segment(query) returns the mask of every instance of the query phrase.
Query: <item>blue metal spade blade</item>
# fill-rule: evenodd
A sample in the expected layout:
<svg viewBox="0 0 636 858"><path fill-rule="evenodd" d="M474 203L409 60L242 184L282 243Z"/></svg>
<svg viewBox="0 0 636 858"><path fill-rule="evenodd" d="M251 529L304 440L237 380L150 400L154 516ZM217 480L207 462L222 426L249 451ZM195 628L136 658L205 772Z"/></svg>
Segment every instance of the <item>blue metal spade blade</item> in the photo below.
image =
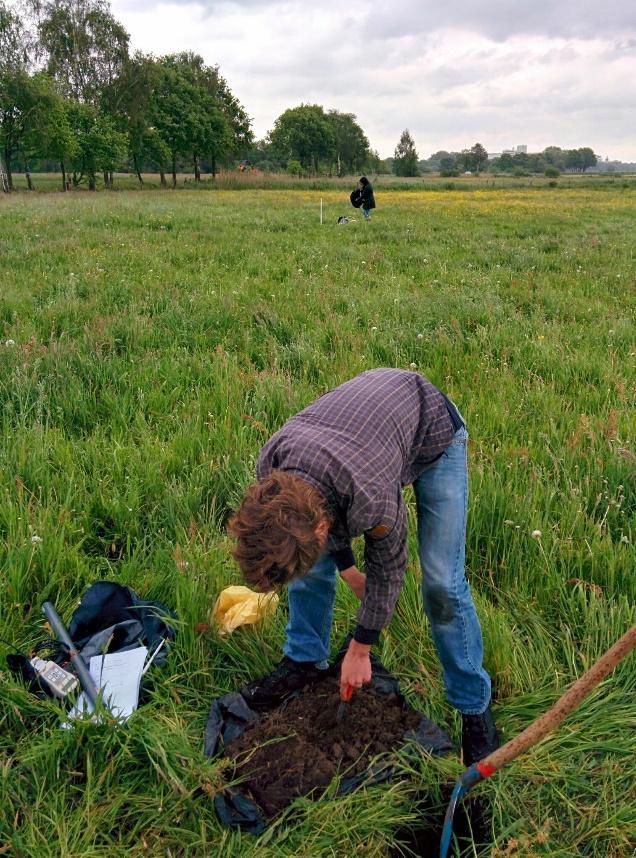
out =
<svg viewBox="0 0 636 858"><path fill-rule="evenodd" d="M484 779L484 777L477 767L477 764L473 764L470 768L465 771L455 785L451 797L446 813L440 843L440 858L447 858L453 832L453 818L458 801L465 795L478 783Z"/></svg>

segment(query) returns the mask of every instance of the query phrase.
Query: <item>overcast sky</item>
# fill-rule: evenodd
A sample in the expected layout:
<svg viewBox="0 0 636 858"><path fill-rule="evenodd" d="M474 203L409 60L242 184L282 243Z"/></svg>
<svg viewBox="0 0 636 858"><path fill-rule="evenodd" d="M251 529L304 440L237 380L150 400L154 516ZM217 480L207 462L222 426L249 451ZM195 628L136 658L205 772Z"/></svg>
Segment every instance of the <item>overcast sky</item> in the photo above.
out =
<svg viewBox="0 0 636 858"><path fill-rule="evenodd" d="M158 54L189 49L200 53L209 64L216 63L252 119L257 138L265 135L281 112L304 101L356 114L372 145L384 157L392 154L402 129L409 127L422 158L441 148L459 150L479 141L491 152L525 143L532 152L553 144L566 148L589 145L600 155L636 162L636 0L443 0L434 3L429 0L247 0L240 2L173 0L112 0L112 11L131 33L132 47Z"/></svg>

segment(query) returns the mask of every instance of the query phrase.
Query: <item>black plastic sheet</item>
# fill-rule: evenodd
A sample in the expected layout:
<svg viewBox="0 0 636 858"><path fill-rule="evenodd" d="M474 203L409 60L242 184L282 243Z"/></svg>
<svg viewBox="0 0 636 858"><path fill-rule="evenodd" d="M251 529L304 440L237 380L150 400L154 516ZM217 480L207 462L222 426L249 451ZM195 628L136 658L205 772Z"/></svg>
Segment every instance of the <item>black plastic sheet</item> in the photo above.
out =
<svg viewBox="0 0 636 858"><path fill-rule="evenodd" d="M260 720L264 713L257 713L250 708L240 693L228 693L213 701L208 718L205 731L204 751L207 756L222 754L224 749ZM220 821L229 827L239 829L247 833L260 834L267 828L268 821L256 803L242 792L239 786L225 790L214 802L216 811ZM405 749L415 746L434 756L440 756L452 750L453 744L445 732L434 722L423 714L416 729L405 734ZM369 768L365 773L342 779L336 795L345 795L361 787L391 780L397 771L388 759ZM376 658L372 657L373 669L371 687L379 695L397 695L405 709L412 709L399 690L399 682ZM298 691L282 704L282 709L303 692ZM344 654L344 647L336 663L337 665ZM333 669L325 673L333 676Z"/></svg>

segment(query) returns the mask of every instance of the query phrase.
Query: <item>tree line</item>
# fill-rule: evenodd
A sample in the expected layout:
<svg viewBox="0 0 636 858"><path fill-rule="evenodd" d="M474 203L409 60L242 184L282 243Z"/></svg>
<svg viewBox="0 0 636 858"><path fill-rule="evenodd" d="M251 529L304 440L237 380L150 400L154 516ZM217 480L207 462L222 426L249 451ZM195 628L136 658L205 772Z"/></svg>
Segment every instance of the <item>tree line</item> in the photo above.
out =
<svg viewBox="0 0 636 858"><path fill-rule="evenodd" d="M575 149L562 149L557 146L550 146L538 153L530 153L522 152L506 153L490 158L481 144L476 144L471 149L458 153L435 153L439 160L439 170L446 175L457 175L462 171L480 172L487 168L490 172L505 173L543 173L550 177L556 177L562 172L585 172L588 168L596 166L598 158L590 147L583 147Z"/></svg>
<svg viewBox="0 0 636 858"><path fill-rule="evenodd" d="M84 184L93 191L101 173L105 187L112 187L114 173L122 168L136 174L142 186L144 172L158 173L162 186L177 185L177 173L188 169L199 182L204 171L215 175L218 169L241 162L244 167L302 175L321 172L341 176L364 171L391 172L398 176L414 176L435 170L449 176L469 171L526 172L583 171L597 162L590 147L571 150L549 147L539 154L504 154L492 160L480 142L461 152L437 152L427 160L420 160L410 130L403 131L392 158L381 161L354 115L308 103L283 111L264 140L255 142L250 117L221 74L218 65L207 65L196 53L184 52L159 57L130 51L129 35L112 14L108 0L24 0L20 14L0 0L0 179L3 191L13 189L13 171L25 172L28 188L33 189L33 171L59 171L63 191Z"/></svg>
<svg viewBox="0 0 636 858"><path fill-rule="evenodd" d="M105 187L111 186L113 172L128 162L143 183L142 170L149 169L160 173L162 184L167 184L166 173L171 173L174 186L178 167L187 161L199 179L203 158L215 172L216 164L253 142L249 117L215 66L206 66L201 57L188 52L156 58L139 52L129 53L129 35L111 13L106 0L31 0L26 17L13 12L0 0L0 143L6 186L11 190L13 169L23 169L32 188L32 164L52 161L61 172L63 189L86 182L90 189L95 189L97 173L103 173Z"/></svg>
<svg viewBox="0 0 636 858"><path fill-rule="evenodd" d="M185 52L158 57L130 51L128 32L112 15L108 0L27 0L20 15L0 0L0 169L6 190L13 189L13 171L25 172L29 189L33 188L33 170L42 169L60 171L62 190L85 183L94 190L100 173L107 188L112 186L114 171L123 168L135 173L143 186L143 172L159 173L161 184L176 186L178 172L188 168L199 182L202 172L216 174L218 167L242 162L300 174L307 171L354 172L380 161L354 115L307 104L284 111L265 140L255 143L249 116L220 73L218 65L207 65L197 53Z"/></svg>
<svg viewBox="0 0 636 858"><path fill-rule="evenodd" d="M256 166L268 170L284 170L289 173L299 175L322 172L343 176L369 169L377 169L380 163L379 155L370 149L369 142L355 115L351 113L345 113L332 109L327 111L319 104L302 104L297 107L285 110L276 120L274 126L265 139L255 144L250 153L251 162Z"/></svg>
<svg viewBox="0 0 636 858"><path fill-rule="evenodd" d="M453 177L467 172L474 173L488 172L501 173L542 173L550 177L556 177L562 172L584 172L589 168L597 165L598 159L591 147L583 147L575 149L562 149L556 146L548 146L540 153L513 152L490 157L484 146L479 142L459 152L451 152L440 150L424 160L419 159L413 138L407 128L402 134L392 159L388 159L384 164L386 171L401 176L414 176L429 172L439 172L443 176Z"/></svg>

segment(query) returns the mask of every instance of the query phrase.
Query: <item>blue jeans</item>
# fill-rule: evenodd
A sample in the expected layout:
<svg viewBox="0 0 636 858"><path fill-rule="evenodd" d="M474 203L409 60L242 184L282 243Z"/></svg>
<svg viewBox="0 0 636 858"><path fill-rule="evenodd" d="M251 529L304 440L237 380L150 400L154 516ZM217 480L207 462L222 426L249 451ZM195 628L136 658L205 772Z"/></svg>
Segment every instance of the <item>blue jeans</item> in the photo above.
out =
<svg viewBox="0 0 636 858"><path fill-rule="evenodd" d="M370 209L367 209L363 207L362 210L365 220L369 220L370 219L371 211Z"/></svg>
<svg viewBox="0 0 636 858"><path fill-rule="evenodd" d="M483 650L481 630L464 569L468 485L466 460L468 433L461 427L442 457L426 468L414 484L417 508L419 555L422 568L422 588L424 609L429 620L433 639L442 667L446 693L450 703L464 714L481 714L490 703L490 679L482 664ZM324 554L306 575L289 583L289 622L286 629L285 655L298 662L312 662L319 666L326 666L330 648L330 634L336 590L336 566L330 555Z"/></svg>

